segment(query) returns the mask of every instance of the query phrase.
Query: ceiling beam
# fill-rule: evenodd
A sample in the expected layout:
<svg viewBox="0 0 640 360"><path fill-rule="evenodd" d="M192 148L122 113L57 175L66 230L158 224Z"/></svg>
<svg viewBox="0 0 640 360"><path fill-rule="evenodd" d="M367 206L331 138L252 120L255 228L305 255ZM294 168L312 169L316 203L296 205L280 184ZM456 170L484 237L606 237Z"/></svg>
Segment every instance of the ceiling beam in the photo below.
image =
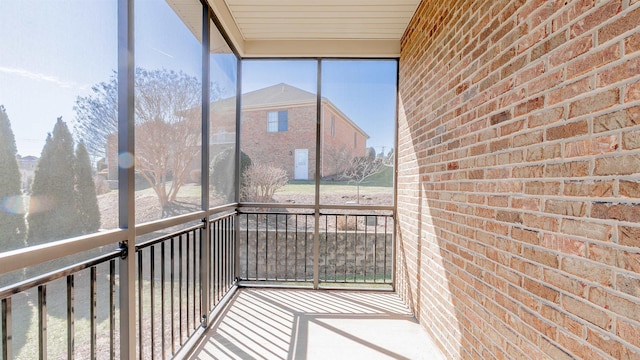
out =
<svg viewBox="0 0 640 360"><path fill-rule="evenodd" d="M244 42L244 48L243 57L249 58L262 57L340 57L363 58L395 58L399 57L400 51L400 40L391 40L248 40Z"/></svg>

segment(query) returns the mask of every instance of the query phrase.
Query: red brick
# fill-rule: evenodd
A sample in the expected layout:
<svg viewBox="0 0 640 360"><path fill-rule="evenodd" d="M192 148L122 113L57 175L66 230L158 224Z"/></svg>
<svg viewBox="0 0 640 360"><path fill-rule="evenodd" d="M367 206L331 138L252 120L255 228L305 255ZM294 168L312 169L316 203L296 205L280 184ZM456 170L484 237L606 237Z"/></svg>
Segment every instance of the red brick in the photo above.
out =
<svg viewBox="0 0 640 360"><path fill-rule="evenodd" d="M577 196L586 197L590 196L595 197L609 197L613 196L613 191L614 181L565 181L564 186L564 195L571 196Z"/></svg>
<svg viewBox="0 0 640 360"><path fill-rule="evenodd" d="M552 68L566 63L580 55L585 53L589 51L593 46L593 39L591 35L587 35L580 38L576 39L557 49L549 58L549 64Z"/></svg>
<svg viewBox="0 0 640 360"><path fill-rule="evenodd" d="M533 115L529 116L528 121L528 127L533 128L550 124L557 122L563 119L564 109L563 107L555 107L557 108L547 109Z"/></svg>
<svg viewBox="0 0 640 360"><path fill-rule="evenodd" d="M626 89L625 102L631 102L640 100L640 82L636 82L631 84L627 85Z"/></svg>
<svg viewBox="0 0 640 360"><path fill-rule="evenodd" d="M562 83L563 79L563 70L561 69L538 79L528 84L527 89L529 95L534 95L541 92L554 87ZM519 81L516 79L516 87Z"/></svg>
<svg viewBox="0 0 640 360"><path fill-rule="evenodd" d="M545 212L555 214L566 216L581 217L586 214L586 204L583 202L570 201L562 200L547 200L545 203Z"/></svg>
<svg viewBox="0 0 640 360"><path fill-rule="evenodd" d="M624 42L625 46L625 54L631 54L635 52L640 51L640 32L638 33L632 34L632 35L626 38Z"/></svg>
<svg viewBox="0 0 640 360"><path fill-rule="evenodd" d="M609 225L570 219L562 219L560 227L561 232L568 235L573 235L596 240L609 242L611 239L612 227Z"/></svg>
<svg viewBox="0 0 640 360"><path fill-rule="evenodd" d="M622 196L632 198L640 198L640 181L623 180L619 180L619 195Z"/></svg>
<svg viewBox="0 0 640 360"><path fill-rule="evenodd" d="M640 354L633 351L629 348L607 335L604 335L599 332L593 331L595 330L588 329L587 341L596 347L602 350L616 359L636 359L640 358Z"/></svg>
<svg viewBox="0 0 640 360"><path fill-rule="evenodd" d="M580 177L587 176L589 173L589 162L585 161L576 161L572 162L568 162L553 164L547 164L545 167L545 176L550 177L561 177L565 178Z"/></svg>
<svg viewBox="0 0 640 360"><path fill-rule="evenodd" d="M577 316L605 330L610 330L612 325L612 320L610 316L602 310L598 310L595 306L586 302L582 301L566 296L562 296L562 302L564 310Z"/></svg>
<svg viewBox="0 0 640 360"><path fill-rule="evenodd" d="M622 245L634 247L640 247L640 227L623 226L619 226L618 231L618 235L619 243Z"/></svg>
<svg viewBox="0 0 640 360"><path fill-rule="evenodd" d="M618 59L620 56L620 47L619 43L616 43L602 50L583 56L568 64L567 63L566 74L568 80L591 71Z"/></svg>
<svg viewBox="0 0 640 360"><path fill-rule="evenodd" d="M619 337L633 345L640 348L640 326L632 324L628 322L618 319L616 323L616 332Z"/></svg>
<svg viewBox="0 0 640 360"><path fill-rule="evenodd" d="M550 92L547 97L548 101L548 105L553 105L560 102L570 99L584 93L591 91L590 79L588 77L570 84L568 84L557 90Z"/></svg>
<svg viewBox="0 0 640 360"><path fill-rule="evenodd" d="M596 138L591 138L573 142L565 143L565 158L575 157L592 155L596 155L613 152L617 150L619 145L617 136L611 135L613 136L608 136Z"/></svg>
<svg viewBox="0 0 640 360"><path fill-rule="evenodd" d="M615 130L633 126L640 124L640 107L634 107L598 116L593 121L594 132L596 133Z"/></svg>
<svg viewBox="0 0 640 360"><path fill-rule="evenodd" d="M619 89L613 89L608 91L600 93L584 99L576 101L570 104L569 118L571 118L587 114L608 108L619 102Z"/></svg>
<svg viewBox="0 0 640 360"><path fill-rule="evenodd" d="M636 57L610 69L604 70L598 74L597 79L597 83L598 87L605 87L625 80L631 78L640 74L640 57Z"/></svg>
<svg viewBox="0 0 640 360"><path fill-rule="evenodd" d="M621 274L617 274L616 279L616 290L621 292L632 296L640 299L640 274L636 275Z"/></svg>
<svg viewBox="0 0 640 360"><path fill-rule="evenodd" d="M585 120L582 121L574 122L551 128L546 130L546 139L550 141L555 140L572 137L588 134L588 122Z"/></svg>
<svg viewBox="0 0 640 360"><path fill-rule="evenodd" d="M553 50L557 48L563 44L567 41L567 35L566 31L552 35L549 39L538 45L531 50L531 62L547 54Z"/></svg>
<svg viewBox="0 0 640 360"><path fill-rule="evenodd" d="M640 167L638 167L640 160L640 155L621 155L596 159L595 164L594 175L602 176L609 175L628 175L640 172Z"/></svg>
<svg viewBox="0 0 640 360"><path fill-rule="evenodd" d="M614 22L604 26L598 30L598 42L602 44L611 39L621 34L630 30L637 29L638 24L640 23L640 7L632 11L628 11L622 16L617 18Z"/></svg>
<svg viewBox="0 0 640 360"><path fill-rule="evenodd" d="M574 23L570 29L571 37L576 37L598 26L621 12L622 8L621 0L611 0L605 2L599 7L590 12L590 14ZM602 41L598 42L602 44Z"/></svg>

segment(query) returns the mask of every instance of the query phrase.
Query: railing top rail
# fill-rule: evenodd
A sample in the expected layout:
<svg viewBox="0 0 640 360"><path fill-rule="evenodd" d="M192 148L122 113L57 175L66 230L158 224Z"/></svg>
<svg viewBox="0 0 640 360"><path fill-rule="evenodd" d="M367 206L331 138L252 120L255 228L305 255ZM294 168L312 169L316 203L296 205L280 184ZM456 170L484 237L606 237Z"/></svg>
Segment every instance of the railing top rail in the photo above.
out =
<svg viewBox="0 0 640 360"><path fill-rule="evenodd" d="M237 211L233 211L233 212L216 216L217 217L209 218L209 222L213 222L217 221L230 217L232 217L238 214L238 212Z"/></svg>
<svg viewBox="0 0 640 360"><path fill-rule="evenodd" d="M55 280L80 271L109 261L121 257L123 254L124 250L119 250L78 263L67 267L44 274L15 284L0 288L0 300L10 296Z"/></svg>
<svg viewBox="0 0 640 360"><path fill-rule="evenodd" d="M142 224L136 226L136 236L145 235L160 230L190 222L203 219L207 217L209 212L207 211L199 211L195 212L170 218L161 219L149 222Z"/></svg>
<svg viewBox="0 0 640 360"><path fill-rule="evenodd" d="M238 203L229 203L231 204L227 204L219 206L213 207L208 210L209 216L214 215L217 213L228 210L234 210L238 207Z"/></svg>
<svg viewBox="0 0 640 360"><path fill-rule="evenodd" d="M315 209L314 204L300 204L278 203L238 203L238 208L241 213L243 208L264 208L277 209L281 208L288 209ZM318 209L345 210L383 210L394 211L396 207L389 205L359 205L355 204L351 205L329 205L331 204L324 205L320 204Z"/></svg>
<svg viewBox="0 0 640 360"><path fill-rule="evenodd" d="M393 214L386 214L364 213L353 213L333 212L320 212L319 216L344 216L365 217L389 217L393 217Z"/></svg>
<svg viewBox="0 0 640 360"><path fill-rule="evenodd" d="M167 235L160 236L160 237L149 240L136 245L136 252L142 249L162 242L181 235L191 232L191 231L204 228L206 226L203 224L198 224L172 233Z"/></svg>
<svg viewBox="0 0 640 360"><path fill-rule="evenodd" d="M117 243L126 240L126 235L127 231L122 229L115 229L53 242L29 247L6 252L0 253L0 275L23 268L29 267L65 256L87 251L98 247Z"/></svg>

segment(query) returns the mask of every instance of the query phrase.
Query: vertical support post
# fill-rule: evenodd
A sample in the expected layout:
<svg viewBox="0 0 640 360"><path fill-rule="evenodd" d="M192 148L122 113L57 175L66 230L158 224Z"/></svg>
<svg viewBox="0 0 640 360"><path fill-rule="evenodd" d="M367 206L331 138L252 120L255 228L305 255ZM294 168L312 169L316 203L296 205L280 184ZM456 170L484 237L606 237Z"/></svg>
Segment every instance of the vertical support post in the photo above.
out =
<svg viewBox="0 0 640 360"><path fill-rule="evenodd" d="M322 102L321 87L322 75L322 61L318 57L317 62L317 88L316 111L316 123L315 174L315 190L314 213L314 232L313 255L313 259L314 263L313 268L313 288L318 290L319 284L319 220L320 210L319 203L320 189L321 155L322 153L321 144Z"/></svg>
<svg viewBox="0 0 640 360"><path fill-rule="evenodd" d="M209 301L209 287L210 281L209 277L210 261L209 253L210 235L209 209L210 203L209 185L210 181L210 102L210 26L211 22L210 17L210 10L209 6L204 4L202 14L202 114L202 119L201 178L202 190L201 197L202 210L206 212L206 216L203 220L204 224L204 228L200 231L200 290L201 327L208 327L208 314L211 308Z"/></svg>
<svg viewBox="0 0 640 360"><path fill-rule="evenodd" d="M119 272L120 290L119 294L120 312L120 359L135 359L136 340L135 329L136 325L135 314L135 283L136 279L135 266L135 209L134 192L135 194L134 161L135 150L134 143L134 78L135 74L134 55L134 0L118 0L118 140L119 168L118 172L119 204L119 228L128 230L126 240L119 245L124 252L124 256L119 263Z"/></svg>
<svg viewBox="0 0 640 360"><path fill-rule="evenodd" d="M393 188L394 190L392 220L393 219L392 242L392 249L391 253L392 261L392 290L395 292L397 288L396 281L397 281L396 260L396 247L398 243L397 234L398 225L397 210L397 205L398 189L397 185L398 169L398 123L399 101L398 91L399 77L399 60L396 58L396 100L394 136L394 167ZM385 255L386 253L386 242L385 244ZM385 231L386 229L386 219L385 221ZM385 233L385 240L386 238L386 231Z"/></svg>
<svg viewBox="0 0 640 360"><path fill-rule="evenodd" d="M238 57L237 61L236 98L236 143L235 154L236 158L235 177L235 202L240 203L241 166L241 99L242 89L241 85L242 77L242 62ZM235 231L235 255L234 278L237 279L240 277L240 236L239 232L240 226L240 218L238 213L236 210L236 219L234 231ZM248 261L246 267L248 277ZM246 251L248 255L248 243ZM247 226L247 237L249 230Z"/></svg>

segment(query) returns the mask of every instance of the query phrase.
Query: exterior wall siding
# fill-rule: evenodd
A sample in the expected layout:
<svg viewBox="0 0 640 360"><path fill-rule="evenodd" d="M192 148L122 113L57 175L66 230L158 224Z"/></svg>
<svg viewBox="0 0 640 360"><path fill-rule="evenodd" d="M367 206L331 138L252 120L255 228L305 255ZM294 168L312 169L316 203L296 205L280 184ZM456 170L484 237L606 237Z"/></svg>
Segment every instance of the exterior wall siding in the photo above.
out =
<svg viewBox="0 0 640 360"><path fill-rule="evenodd" d="M423 0L402 39L399 92L397 288L420 321L449 358L520 359L640 359L640 0L562 0L441 1Z"/></svg>

